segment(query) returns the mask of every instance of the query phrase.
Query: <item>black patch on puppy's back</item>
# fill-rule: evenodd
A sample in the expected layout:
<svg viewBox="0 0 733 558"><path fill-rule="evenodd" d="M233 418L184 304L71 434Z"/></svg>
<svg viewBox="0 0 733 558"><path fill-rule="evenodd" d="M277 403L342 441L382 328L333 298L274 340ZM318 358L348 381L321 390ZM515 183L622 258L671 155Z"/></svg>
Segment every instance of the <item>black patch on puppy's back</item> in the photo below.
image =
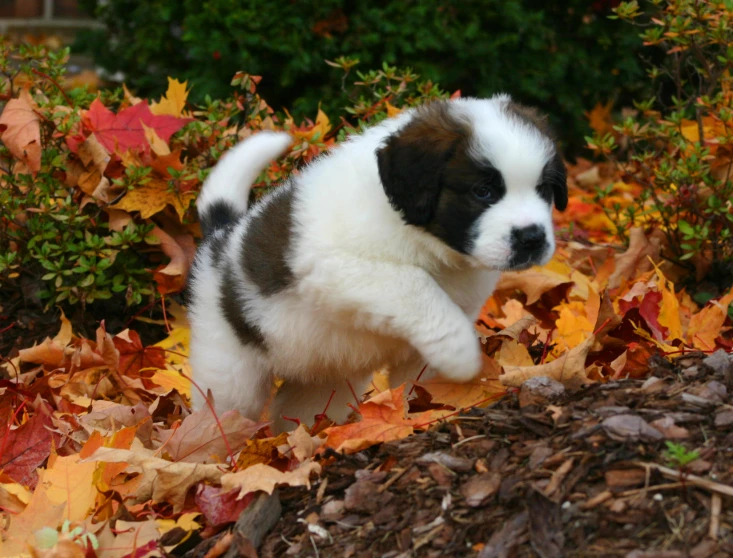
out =
<svg viewBox="0 0 733 558"><path fill-rule="evenodd" d="M264 339L260 330L257 326L248 321L246 315L246 301L240 292L236 289L236 276L228 263L222 272L221 292L219 299L219 307L226 320L232 328L240 342L244 345L252 345L261 348L265 348Z"/></svg>
<svg viewBox="0 0 733 558"><path fill-rule="evenodd" d="M206 238L215 231L226 228L233 224L240 216L236 210L225 200L217 200L204 211L200 213L199 220L203 236Z"/></svg>
<svg viewBox="0 0 733 558"><path fill-rule="evenodd" d="M287 288L293 281L294 277L287 261L292 235L293 185L285 184L282 191L274 194L272 198L262 201L265 205L250 218L242 244L240 261L246 275L257 287L264 296L271 296Z"/></svg>

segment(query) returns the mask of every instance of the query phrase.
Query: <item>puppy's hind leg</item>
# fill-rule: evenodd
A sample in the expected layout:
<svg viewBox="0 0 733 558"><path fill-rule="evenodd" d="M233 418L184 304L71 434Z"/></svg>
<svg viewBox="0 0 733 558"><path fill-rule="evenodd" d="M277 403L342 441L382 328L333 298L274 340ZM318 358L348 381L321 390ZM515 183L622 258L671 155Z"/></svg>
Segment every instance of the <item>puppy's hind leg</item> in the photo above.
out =
<svg viewBox="0 0 733 558"><path fill-rule="evenodd" d="M232 409L237 410L244 416L255 421L259 419L264 405L269 397L272 385L272 378L256 348L238 346L235 350L226 351L209 346L201 346L192 339L190 360L194 372L193 380L205 395L209 390L213 398L217 415ZM194 385L192 391L193 409L198 410L207 404L203 396Z"/></svg>
<svg viewBox="0 0 733 558"><path fill-rule="evenodd" d="M270 418L273 422L273 429L275 433L293 430L296 424L286 419L296 419L308 426L312 426L317 421L315 417L325 411L327 416L338 424L344 422L353 409L357 407L364 393L368 388L370 376L359 379L353 378L322 382L303 382L289 379L281 386L270 407Z"/></svg>

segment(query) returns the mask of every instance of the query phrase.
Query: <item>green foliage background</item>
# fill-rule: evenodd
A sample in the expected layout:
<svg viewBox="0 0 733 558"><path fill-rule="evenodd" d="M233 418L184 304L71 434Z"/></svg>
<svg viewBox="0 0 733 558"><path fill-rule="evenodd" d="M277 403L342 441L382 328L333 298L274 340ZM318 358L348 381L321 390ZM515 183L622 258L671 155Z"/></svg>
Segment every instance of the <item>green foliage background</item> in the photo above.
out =
<svg viewBox="0 0 733 558"><path fill-rule="evenodd" d="M97 62L111 72L123 71L127 84L145 96L161 94L161 76L170 75L189 80L194 86L191 101L201 101L206 94L216 98L227 94L230 77L239 70L264 77L259 89L274 108L289 106L299 115L314 116L319 103L328 112L340 108L344 96L335 85L339 71L323 63L343 55L359 58L361 70L378 67L384 62L414 69L422 78L437 81L449 92L459 88L464 95L485 96L505 90L522 102L538 106L550 114L559 133L572 152L582 145L580 140L587 131L584 115L596 102L614 99L623 104L642 90L643 74L637 52L642 45L633 27L607 19L615 0L441 0L384 0L368 2L352 0L147 0L81 0L81 5L105 24L106 29L84 33L75 47L93 54Z"/></svg>

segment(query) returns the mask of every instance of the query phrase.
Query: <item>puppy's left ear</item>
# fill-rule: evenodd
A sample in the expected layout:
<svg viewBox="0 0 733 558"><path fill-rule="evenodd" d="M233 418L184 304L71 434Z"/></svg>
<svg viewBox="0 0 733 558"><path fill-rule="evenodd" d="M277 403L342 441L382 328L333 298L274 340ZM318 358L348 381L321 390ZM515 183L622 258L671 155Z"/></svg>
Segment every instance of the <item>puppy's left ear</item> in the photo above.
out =
<svg viewBox="0 0 733 558"><path fill-rule="evenodd" d="M568 201L567 174L566 168L561 154L557 151L553 159L548 165L546 171L546 179L552 187L554 203L555 207L560 211L564 211L567 207Z"/></svg>
<svg viewBox="0 0 733 558"><path fill-rule="evenodd" d="M385 192L393 208L402 213L405 221L410 225L424 226L432 220L440 198L441 180L445 168L460 141L467 136L463 125L451 118L449 106L443 102L435 102L417 109L415 116L401 129L387 138L384 144L376 152L380 177Z"/></svg>

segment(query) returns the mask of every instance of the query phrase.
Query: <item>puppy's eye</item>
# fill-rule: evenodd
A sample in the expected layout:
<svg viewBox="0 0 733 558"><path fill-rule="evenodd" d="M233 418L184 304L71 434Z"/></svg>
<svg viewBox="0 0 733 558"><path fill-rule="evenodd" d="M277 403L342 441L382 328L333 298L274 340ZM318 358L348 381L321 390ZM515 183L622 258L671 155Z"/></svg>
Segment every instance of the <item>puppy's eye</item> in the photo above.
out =
<svg viewBox="0 0 733 558"><path fill-rule="evenodd" d="M473 188L473 193L476 197L482 201L487 202L491 202L495 201L496 197L496 193L494 189L490 183L485 182L479 184Z"/></svg>

